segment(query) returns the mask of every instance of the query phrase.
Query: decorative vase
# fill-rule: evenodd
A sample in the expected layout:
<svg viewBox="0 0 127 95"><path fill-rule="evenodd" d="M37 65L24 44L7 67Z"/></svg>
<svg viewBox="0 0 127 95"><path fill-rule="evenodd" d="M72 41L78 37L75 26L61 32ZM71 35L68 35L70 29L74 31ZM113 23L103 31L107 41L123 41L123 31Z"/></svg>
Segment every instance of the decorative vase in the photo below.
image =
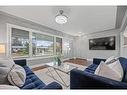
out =
<svg viewBox="0 0 127 95"><path fill-rule="evenodd" d="M60 66L62 62L61 61L59 57L57 57L57 62L58 64L56 65Z"/></svg>

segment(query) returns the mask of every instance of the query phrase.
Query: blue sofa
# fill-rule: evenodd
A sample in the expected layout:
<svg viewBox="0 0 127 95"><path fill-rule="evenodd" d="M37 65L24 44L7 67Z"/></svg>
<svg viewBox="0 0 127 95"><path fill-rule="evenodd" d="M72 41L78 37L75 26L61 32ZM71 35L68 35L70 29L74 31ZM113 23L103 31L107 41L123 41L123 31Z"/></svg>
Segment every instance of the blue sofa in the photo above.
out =
<svg viewBox="0 0 127 95"><path fill-rule="evenodd" d="M94 73L96 69L102 60L105 61L105 59L94 58L93 60L93 64L89 66L83 71L82 71L75 69L70 72L70 89L127 89L127 59L123 57L120 57L119 59L123 69L124 73L124 74L123 78L121 82L114 80L104 77L96 75Z"/></svg>
<svg viewBox="0 0 127 95"><path fill-rule="evenodd" d="M14 60L15 64L17 64L21 66L25 69L26 73L26 79L25 84L21 87L19 88L22 89L62 89L62 86L59 84L55 82L53 82L47 85L38 78L27 65L26 62L25 58L24 60Z"/></svg>

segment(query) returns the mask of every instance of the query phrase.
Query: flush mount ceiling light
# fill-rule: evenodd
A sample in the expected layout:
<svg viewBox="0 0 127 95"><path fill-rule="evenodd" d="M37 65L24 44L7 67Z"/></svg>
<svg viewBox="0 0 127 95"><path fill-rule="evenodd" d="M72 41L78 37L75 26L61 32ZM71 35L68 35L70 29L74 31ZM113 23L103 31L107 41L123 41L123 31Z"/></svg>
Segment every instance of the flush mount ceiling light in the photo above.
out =
<svg viewBox="0 0 127 95"><path fill-rule="evenodd" d="M78 32L77 36L79 36L79 37L84 35L84 33L80 32Z"/></svg>
<svg viewBox="0 0 127 95"><path fill-rule="evenodd" d="M63 10L60 10L58 15L55 17L55 21L59 24L65 24L66 23L68 18L66 17L68 16L63 15Z"/></svg>

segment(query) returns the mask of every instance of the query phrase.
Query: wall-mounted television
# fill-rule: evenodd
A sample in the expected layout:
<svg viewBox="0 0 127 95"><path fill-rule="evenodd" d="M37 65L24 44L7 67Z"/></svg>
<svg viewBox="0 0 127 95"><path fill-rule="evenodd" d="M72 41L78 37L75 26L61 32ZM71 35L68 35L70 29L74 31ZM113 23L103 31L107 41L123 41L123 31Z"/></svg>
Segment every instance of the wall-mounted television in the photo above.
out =
<svg viewBox="0 0 127 95"><path fill-rule="evenodd" d="M111 36L107 37L99 38L89 39L89 50L115 50L115 39L116 41L115 36Z"/></svg>

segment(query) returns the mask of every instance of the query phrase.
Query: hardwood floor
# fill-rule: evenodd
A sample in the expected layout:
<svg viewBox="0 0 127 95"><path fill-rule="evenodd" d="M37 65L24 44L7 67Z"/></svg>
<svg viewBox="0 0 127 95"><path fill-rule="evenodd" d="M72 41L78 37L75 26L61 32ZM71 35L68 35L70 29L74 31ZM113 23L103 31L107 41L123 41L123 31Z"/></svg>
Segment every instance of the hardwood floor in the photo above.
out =
<svg viewBox="0 0 127 95"><path fill-rule="evenodd" d="M75 64L86 66L88 66L89 65L86 59L76 58L75 59L73 58L71 59L63 61L65 62L69 62Z"/></svg>
<svg viewBox="0 0 127 95"><path fill-rule="evenodd" d="M40 66L32 68L32 71L35 71L43 69L49 67L46 65L42 66Z"/></svg>

